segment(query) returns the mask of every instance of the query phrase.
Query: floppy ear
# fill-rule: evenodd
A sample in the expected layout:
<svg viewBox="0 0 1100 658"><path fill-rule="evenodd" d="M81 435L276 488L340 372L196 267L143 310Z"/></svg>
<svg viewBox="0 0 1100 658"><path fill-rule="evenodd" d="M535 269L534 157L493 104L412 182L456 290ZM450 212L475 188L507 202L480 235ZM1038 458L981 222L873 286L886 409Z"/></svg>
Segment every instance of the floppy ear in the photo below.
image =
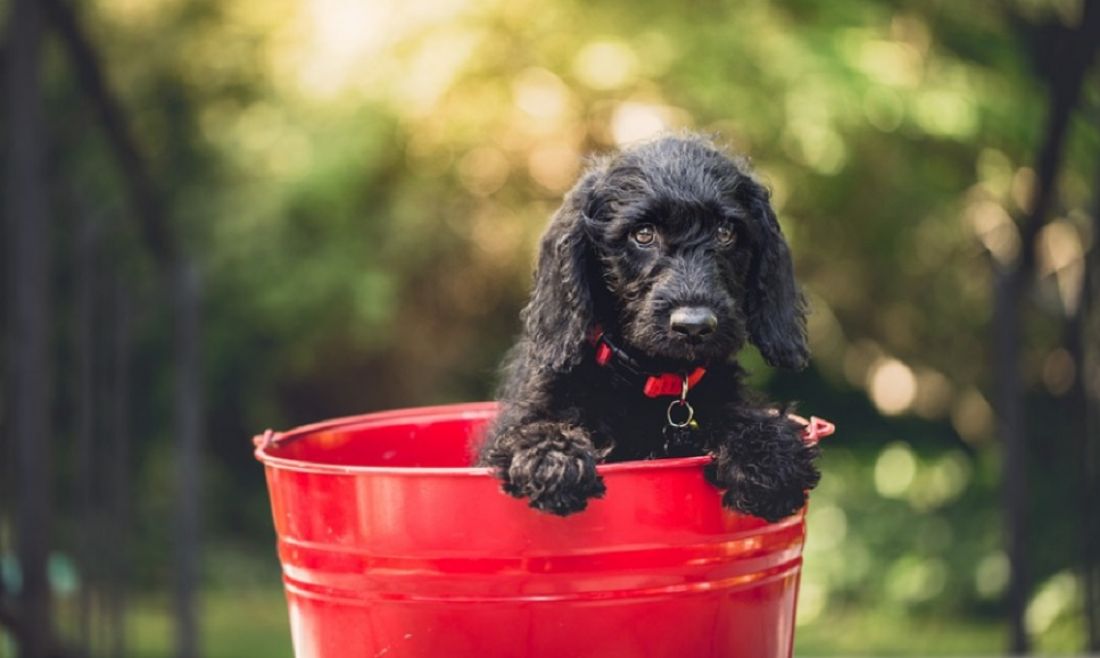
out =
<svg viewBox="0 0 1100 658"><path fill-rule="evenodd" d="M585 210L590 204L596 173L590 171L566 196L562 206L556 213L541 241L533 293L521 316L528 339L532 342L536 359L545 366L557 371L567 370L581 362L583 346L594 323L593 302L587 274L591 258L589 240L585 231Z"/></svg>
<svg viewBox="0 0 1100 658"><path fill-rule="evenodd" d="M748 204L758 237L752 265L746 285L745 309L750 337L768 363L774 366L795 370L804 369L809 357L806 336L806 302L795 282L789 250L769 201L770 193L762 186L754 182L749 182Z"/></svg>

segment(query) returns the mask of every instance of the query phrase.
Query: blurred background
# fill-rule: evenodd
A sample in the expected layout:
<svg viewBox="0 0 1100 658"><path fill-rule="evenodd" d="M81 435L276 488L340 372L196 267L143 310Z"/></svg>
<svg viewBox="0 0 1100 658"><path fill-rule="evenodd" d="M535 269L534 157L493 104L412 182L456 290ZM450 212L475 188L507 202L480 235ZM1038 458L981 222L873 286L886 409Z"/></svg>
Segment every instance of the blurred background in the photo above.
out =
<svg viewBox="0 0 1100 658"><path fill-rule="evenodd" d="M260 431L370 410L491 398L498 362L516 334L541 229L582 166L582 158L669 129L702 129L750 157L770 189L809 299L813 366L799 374L772 372L754 352L743 355L757 387L836 423L812 505L797 632L797 655L972 655L1100 652L1100 429L1100 268L1097 245L1100 210L1100 3L1092 0L771 0L718 1L440 0L0 0L4 238L3 412L0 416L0 656L291 656L262 468L252 459L250 437Z"/></svg>

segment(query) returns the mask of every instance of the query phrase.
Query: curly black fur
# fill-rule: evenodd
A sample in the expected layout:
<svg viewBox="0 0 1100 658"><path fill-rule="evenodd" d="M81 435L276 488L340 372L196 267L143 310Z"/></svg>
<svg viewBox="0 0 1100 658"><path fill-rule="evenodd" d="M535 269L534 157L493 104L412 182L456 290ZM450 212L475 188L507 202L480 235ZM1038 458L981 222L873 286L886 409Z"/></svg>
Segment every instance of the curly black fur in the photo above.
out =
<svg viewBox="0 0 1100 658"><path fill-rule="evenodd" d="M651 398L596 363L587 337L596 325L660 372L686 372L705 364L708 373L688 395L700 427L688 433L690 452L715 456L709 475L729 507L773 521L797 511L820 476L813 464L818 451L801 440L799 426L750 394L743 385L743 371L733 358L749 339L771 365L798 370L806 365L805 304L794 280L790 256L769 200L769 192L751 177L746 161L728 157L703 136L665 136L593 161L550 222L541 244L533 294L522 314L524 333L507 360L501 412L480 454L480 463L495 467L508 494L529 499L533 508L561 515L585 510L588 499L605 493L596 463L668 456L665 413L671 398ZM718 322L712 333L688 337L669 328L672 312L681 307L706 308ZM635 238L640 227L653 226L655 239L647 245Z"/></svg>

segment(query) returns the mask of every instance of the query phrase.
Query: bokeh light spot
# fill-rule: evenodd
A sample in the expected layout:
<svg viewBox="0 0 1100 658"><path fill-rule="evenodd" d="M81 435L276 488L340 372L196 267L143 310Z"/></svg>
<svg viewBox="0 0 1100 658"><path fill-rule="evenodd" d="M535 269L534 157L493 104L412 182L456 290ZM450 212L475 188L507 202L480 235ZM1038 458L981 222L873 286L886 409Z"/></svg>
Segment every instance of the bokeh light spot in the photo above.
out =
<svg viewBox="0 0 1100 658"><path fill-rule="evenodd" d="M1020 250L1020 239L1019 232L1015 224L1003 207L991 200L978 200L967 207L965 215L977 237L999 263L1007 264L1013 261Z"/></svg>
<svg viewBox="0 0 1100 658"><path fill-rule="evenodd" d="M1084 248L1081 237L1073 224L1063 219L1059 219L1044 226L1037 237L1040 273L1053 274L1062 307L1067 315L1074 313L1080 301L1084 276Z"/></svg>
<svg viewBox="0 0 1100 658"><path fill-rule="evenodd" d="M917 394L913 401L913 411L918 415L927 419L938 419L947 415L950 409L954 388L949 379L939 372L929 369L922 369L917 371Z"/></svg>
<svg viewBox="0 0 1100 658"><path fill-rule="evenodd" d="M886 575L886 586L888 595L895 600L907 603L914 603L928 600L939 594L946 584L947 568L943 561L937 558L924 559L914 556L906 556L897 560Z"/></svg>
<svg viewBox="0 0 1100 658"><path fill-rule="evenodd" d="M508 178L510 166L506 157L500 150L487 146L476 148L468 152L459 162L457 168L460 180L463 186L474 195L483 197L488 196L500 189Z"/></svg>
<svg viewBox="0 0 1100 658"><path fill-rule="evenodd" d="M990 600L999 597L1004 591L1007 586L1009 578L1009 562L1005 554L999 550L984 557L978 563L974 576L975 591L984 599Z"/></svg>
<svg viewBox="0 0 1100 658"><path fill-rule="evenodd" d="M908 493L908 499L913 508L924 512L938 508L958 498L970 483L971 471L970 462L962 452L955 450L945 454L919 473Z"/></svg>
<svg viewBox="0 0 1100 658"><path fill-rule="evenodd" d="M891 358L877 360L870 368L867 385L872 401L880 412L887 415L897 415L907 410L913 402L917 393L917 381L912 369L899 360Z"/></svg>
<svg viewBox="0 0 1100 658"><path fill-rule="evenodd" d="M808 532L807 551L826 551L834 549L843 542L847 534L848 525L846 515L842 509L834 505L823 505L810 508L808 526L813 529Z"/></svg>
<svg viewBox="0 0 1100 658"><path fill-rule="evenodd" d="M549 144L533 148L528 158L528 170L532 178L541 186L552 192L562 192L569 188L577 174L581 156L575 148L565 144Z"/></svg>
<svg viewBox="0 0 1100 658"><path fill-rule="evenodd" d="M915 118L919 126L927 133L936 136L954 138L965 138L974 134L978 126L978 116L971 100L960 92L945 90L926 91L918 95L915 107Z"/></svg>
<svg viewBox="0 0 1100 658"><path fill-rule="evenodd" d="M872 87L864 94L863 107L864 114L870 124L879 130L885 132L893 132L900 127L904 114L904 104L896 91L887 87Z"/></svg>
<svg viewBox="0 0 1100 658"><path fill-rule="evenodd" d="M513 82L513 93L516 106L531 117L547 121L558 121L566 114L571 102L570 92L560 78L548 70L539 68L531 68L520 73Z"/></svg>
<svg viewBox="0 0 1100 658"><path fill-rule="evenodd" d="M1063 571L1056 574L1043 583L1028 605L1025 614L1025 626L1030 634L1041 634L1050 628L1054 621L1078 601L1080 588L1077 577L1069 571Z"/></svg>
<svg viewBox="0 0 1100 658"><path fill-rule="evenodd" d="M647 103L629 101L620 104L616 107L611 120L611 133L616 144L622 146L654 137L672 128L677 126L678 113L674 110L665 106Z"/></svg>
<svg viewBox="0 0 1100 658"><path fill-rule="evenodd" d="M894 442L884 448L875 462L874 473L874 480L876 491L882 496L888 498L900 498L904 496L913 482L917 472L917 462L912 450L905 442Z"/></svg>
<svg viewBox="0 0 1100 658"><path fill-rule="evenodd" d="M826 588L819 584L804 579L799 589L798 602L796 617L796 625L802 626L810 623L818 619L824 611L828 598Z"/></svg>
<svg viewBox="0 0 1100 658"><path fill-rule="evenodd" d="M633 50L626 44L620 41L597 41L588 44L579 51L573 62L573 72L581 82L592 89L601 90L611 90L623 88L635 79L638 67L638 59Z"/></svg>
<svg viewBox="0 0 1100 658"><path fill-rule="evenodd" d="M788 125L783 137L783 146L791 156L801 161L819 173L825 175L833 175L839 172L847 161L847 148L840 134L826 123L817 121L799 120Z"/></svg>
<svg viewBox="0 0 1100 658"><path fill-rule="evenodd" d="M992 409L982 394L971 387L956 400L951 415L952 424L962 438L971 443L976 443L986 440L991 436L993 429L994 417Z"/></svg>
<svg viewBox="0 0 1100 658"><path fill-rule="evenodd" d="M878 40L870 40L863 43L859 51L858 65L867 75L884 84L901 87L912 87L920 83L922 75L922 57L919 51L908 44L894 41Z"/></svg>

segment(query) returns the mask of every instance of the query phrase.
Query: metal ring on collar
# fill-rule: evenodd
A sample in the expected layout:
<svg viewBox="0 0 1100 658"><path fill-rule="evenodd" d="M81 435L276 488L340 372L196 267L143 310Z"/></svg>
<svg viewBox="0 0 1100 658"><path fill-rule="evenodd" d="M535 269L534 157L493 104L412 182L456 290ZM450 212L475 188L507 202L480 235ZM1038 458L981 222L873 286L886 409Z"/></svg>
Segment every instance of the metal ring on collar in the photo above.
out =
<svg viewBox="0 0 1100 658"><path fill-rule="evenodd" d="M668 407L666 414L667 421L670 426L678 428L684 428L690 425L694 416L694 411L690 403L683 399L678 399L671 402ZM686 409L686 418L681 422L674 421L672 415L674 409L681 406Z"/></svg>

